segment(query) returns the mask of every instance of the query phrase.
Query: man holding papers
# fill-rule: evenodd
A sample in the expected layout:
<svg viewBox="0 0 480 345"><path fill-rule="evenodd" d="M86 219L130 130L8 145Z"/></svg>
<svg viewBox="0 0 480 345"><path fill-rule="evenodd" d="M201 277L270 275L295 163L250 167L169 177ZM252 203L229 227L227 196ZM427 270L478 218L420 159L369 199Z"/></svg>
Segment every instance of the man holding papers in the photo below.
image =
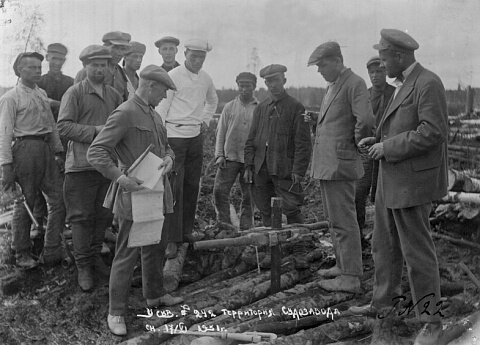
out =
<svg viewBox="0 0 480 345"><path fill-rule="evenodd" d="M172 192L165 174L171 170L175 156L167 141L167 134L160 117L154 110L168 89L176 90L176 86L163 68L151 64L140 72L139 86L135 93L134 97L125 102L114 111L101 131L90 146L87 157L90 163L105 176L118 184L118 188L111 188L110 192L115 191L113 211L119 218L119 231L110 278L108 327L114 335L123 335L127 333L124 319L127 309L127 299L133 271L139 252L138 248L128 248L128 241L133 222L132 207L132 193L144 189L142 185L143 181L128 175L128 170L149 146L153 145L150 152L164 160L156 169L163 169L163 177L165 181L163 197L163 209L159 211L167 214L173 212L173 203ZM183 298L176 298L164 293L163 286L163 263L165 247L164 235L167 231L163 231L160 243L141 247L143 293L149 307L164 305L169 306L182 302ZM118 168L113 160L114 152L118 159Z"/></svg>

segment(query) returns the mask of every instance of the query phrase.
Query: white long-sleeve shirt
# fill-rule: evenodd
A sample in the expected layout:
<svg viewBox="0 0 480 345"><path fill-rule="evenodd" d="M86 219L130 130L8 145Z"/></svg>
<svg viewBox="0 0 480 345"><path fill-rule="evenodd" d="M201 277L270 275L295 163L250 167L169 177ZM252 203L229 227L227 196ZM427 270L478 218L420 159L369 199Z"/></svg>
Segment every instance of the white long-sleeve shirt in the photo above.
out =
<svg viewBox="0 0 480 345"><path fill-rule="evenodd" d="M211 78L205 71L200 70L198 74L192 73L183 65L170 71L169 74L177 87L177 91L171 90L167 91L167 97L161 101L156 110L161 116L167 129L167 134L169 138L191 138L199 135L202 122L209 123L217 108L218 100L215 87Z"/></svg>

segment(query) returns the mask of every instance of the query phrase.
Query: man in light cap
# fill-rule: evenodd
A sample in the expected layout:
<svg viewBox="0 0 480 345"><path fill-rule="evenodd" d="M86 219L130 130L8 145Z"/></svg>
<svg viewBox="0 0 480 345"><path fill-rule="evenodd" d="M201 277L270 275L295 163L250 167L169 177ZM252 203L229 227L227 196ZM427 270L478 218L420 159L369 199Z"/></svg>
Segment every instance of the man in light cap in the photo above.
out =
<svg viewBox="0 0 480 345"><path fill-rule="evenodd" d="M146 51L146 46L143 44L135 41L131 41L129 51L125 55L123 62L123 69L127 78L127 89L129 94L129 98L132 98L135 93L135 91L138 87L139 79L137 72L140 68L144 55Z"/></svg>
<svg viewBox="0 0 480 345"><path fill-rule="evenodd" d="M264 78L270 96L254 109L253 120L245 147L245 179L248 184L253 182L255 203L261 213L264 226L271 226L271 197L277 196L282 198L282 211L286 215L288 223L304 223L300 208L303 203L304 197L301 182L306 172L309 163L311 151L311 143L309 126L303 119L304 108L302 104L288 94L284 87L286 82L285 73L287 69L284 65L272 64L260 69L260 77Z"/></svg>
<svg viewBox="0 0 480 345"><path fill-rule="evenodd" d="M155 45L158 49L159 54L162 56L163 62L162 67L168 72L181 65L175 59L178 50L178 46L180 42L177 38L170 36L165 36L156 41Z"/></svg>
<svg viewBox="0 0 480 345"><path fill-rule="evenodd" d="M372 304L366 308L393 313L392 309L395 304L403 301L401 285L403 262L406 262L413 304L417 315L426 324L415 340L416 345L438 344L442 333L439 268L435 248L430 232L429 217L432 201L442 198L447 192L447 148L448 126L446 98L444 87L439 77L416 62L414 52L420 46L411 36L399 30L393 29L382 29L380 42L373 47L378 50L382 64L389 78L395 78L396 91L380 121L375 137L365 138L360 143L372 158L380 162L375 208L375 219L373 235L372 250L375 267L375 277Z"/></svg>
<svg viewBox="0 0 480 345"><path fill-rule="evenodd" d="M361 178L364 173L361 159L356 147L361 139L371 135L374 121L367 88L363 79L344 66L342 54L338 42L326 42L317 47L311 55L308 62L308 66L314 65L318 66L318 71L328 83L327 91L322 101L320 113L316 122L316 130L311 171L312 178L319 179L323 201L323 206L330 225L330 230L336 258L336 265L329 269L322 269L318 271L319 275L325 278L335 278L321 281L321 287L329 291L359 292L360 288L360 278L363 272L360 232L356 218L355 203L355 180Z"/></svg>
<svg viewBox="0 0 480 345"><path fill-rule="evenodd" d="M111 57L109 48L99 45L91 45L82 50L79 58L85 66L87 78L69 88L62 99L58 121L59 134L69 142L65 167L64 196L67 214L67 221L71 225L73 241L74 254L78 275L78 284L83 291L90 291L94 285L93 269L101 276L106 276L109 272L101 256L101 251L106 228L111 224L112 216L110 211L102 206L110 181L99 173L88 163L86 155L89 146L102 128L111 112L121 104L123 100L119 93L111 86L103 84L108 62Z"/></svg>
<svg viewBox="0 0 480 345"><path fill-rule="evenodd" d="M167 219L173 211L173 200L171 188L166 174L171 170L175 156L167 141L167 132L159 116L153 109L165 96L168 89L176 90L176 86L165 70L155 65L150 65L141 70L139 84L134 96L116 109L108 119L104 127L94 140L87 153L89 163L113 183L118 184L118 188L111 188L110 192L116 191L115 195L107 195L107 199L114 198L113 211L118 218L119 226L115 255L112 266L109 289L109 314L107 320L110 331L116 335L125 335L127 332L124 318L127 312L127 300L133 272L139 253L141 254L142 265L143 293L148 307L169 306L180 303L184 299L165 294L163 287L163 264L167 230L164 223L161 243L140 248L131 248L127 247L129 234L132 224L132 206L131 193L142 189L141 181L133 177L126 176L125 173L132 164L147 148L150 144L154 145L151 152L164 159L158 169L164 167L164 211ZM113 152L118 159L118 165L113 158Z"/></svg>
<svg viewBox="0 0 480 345"><path fill-rule="evenodd" d="M16 59L13 66L14 72L20 79L18 85L3 95L0 99L0 127L2 131L0 138L0 164L2 168L2 186L4 190L15 189L15 182L19 184L28 206L33 209L37 196L41 193L45 195L48 206L48 218L43 249L41 260L48 265L60 262L63 257L60 233L63 229L65 214L62 196L62 181L60 170L64 163L62 157L63 149L46 93L37 86L41 76L41 64L44 56L35 52L27 52L19 55ZM19 202L15 204L12 226L13 234L12 248L16 253L16 265L25 268L31 268L37 265L30 253L30 232L31 220L23 203Z"/></svg>
<svg viewBox="0 0 480 345"><path fill-rule="evenodd" d="M174 217L174 223L171 228L169 239L170 244L167 252L169 256L174 256L176 252L176 243L187 242L192 242L196 239L192 235L203 160L203 136L200 130L208 125L217 107L218 99L212 79L202 68L207 54L212 48L209 42L199 39L190 39L185 44L185 64L170 71L169 74L177 87L177 92L169 91L166 98L161 102L157 110L164 120L170 144L176 156L175 173L176 173L175 192L176 199Z"/></svg>
<svg viewBox="0 0 480 345"><path fill-rule="evenodd" d="M239 182L242 192L242 198L240 222L240 229L248 229L253 225L252 220L253 215L252 204L253 200L250 200L251 191L243 179L244 171L244 151L245 145L249 132L253 116L253 112L259 101L253 95L256 85L257 77L253 74L248 72L242 72L236 77L236 81L239 91L239 95L233 100L227 103L224 107L217 126L216 134L215 157L218 168L214 185L214 202L218 221L231 224L230 217L229 196L232 186L239 175Z"/></svg>
<svg viewBox="0 0 480 345"><path fill-rule="evenodd" d="M130 46L131 35L130 34L117 31L106 33L102 38L105 47L109 47L112 58L111 58L105 74L105 84L112 86L120 93L124 101L127 100L129 95L127 87L127 78L122 68L119 64L122 59L129 50ZM85 68L78 72L74 82L76 83L86 78L86 73Z"/></svg>

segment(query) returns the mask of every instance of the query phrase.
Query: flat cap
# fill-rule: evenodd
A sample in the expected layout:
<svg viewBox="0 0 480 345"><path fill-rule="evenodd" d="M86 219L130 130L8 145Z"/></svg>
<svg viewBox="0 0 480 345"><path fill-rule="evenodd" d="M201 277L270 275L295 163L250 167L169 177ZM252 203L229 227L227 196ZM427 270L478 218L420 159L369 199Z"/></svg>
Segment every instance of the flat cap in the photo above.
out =
<svg viewBox="0 0 480 345"><path fill-rule="evenodd" d="M18 70L18 65L23 58L31 57L39 59L41 61L45 60L44 59L44 57L42 54L35 52L27 52L23 53L20 53L16 58L13 64L13 68L14 72L17 77L20 77L20 74Z"/></svg>
<svg viewBox="0 0 480 345"><path fill-rule="evenodd" d="M328 57L340 57L342 56L340 47L338 43L333 41L330 41L323 43L316 48L312 53L309 58L307 65L308 66L315 65L319 63L321 59Z"/></svg>
<svg viewBox="0 0 480 345"><path fill-rule="evenodd" d="M409 51L413 51L419 48L419 44L409 35L401 30L395 29L382 29L380 33L381 37L380 42L372 47L377 50L384 50Z"/></svg>
<svg viewBox="0 0 480 345"><path fill-rule="evenodd" d="M192 50L204 51L207 52L211 51L213 47L212 46L207 40L201 39L189 39L184 43L185 48Z"/></svg>
<svg viewBox="0 0 480 345"><path fill-rule="evenodd" d="M272 77L278 74L284 73L287 71L287 67L283 65L277 64L273 64L266 66L260 70L260 77L265 78L263 79L267 78Z"/></svg>
<svg viewBox="0 0 480 345"><path fill-rule="evenodd" d="M151 80L155 81L160 82L169 88L169 89L176 90L176 87L173 81L165 70L161 67L154 65L148 65L140 72L139 77L146 80Z"/></svg>
<svg viewBox="0 0 480 345"><path fill-rule="evenodd" d="M371 66L372 65L376 64L379 65L381 64L381 60L380 60L379 56L375 56L373 57L372 57L367 61L366 66L367 68Z"/></svg>
<svg viewBox="0 0 480 345"><path fill-rule="evenodd" d="M253 74L249 72L242 72L236 77L236 81L237 83L241 81L250 82L256 84L257 80L256 76Z"/></svg>
<svg viewBox="0 0 480 345"><path fill-rule="evenodd" d="M63 57L67 55L68 50L66 46L60 43L52 43L47 46L47 54L54 54L63 56Z"/></svg>
<svg viewBox="0 0 480 345"><path fill-rule="evenodd" d="M142 43L134 41L131 41L130 43L130 47L128 51L125 55L131 54L134 53L138 53L144 55L146 51L146 46Z"/></svg>
<svg viewBox="0 0 480 345"><path fill-rule="evenodd" d="M177 47L180 43L179 39L176 38L171 36L166 36L159 39L154 43L157 48L160 48L161 45L165 43L174 43Z"/></svg>
<svg viewBox="0 0 480 345"><path fill-rule="evenodd" d="M112 31L114 32L109 32L103 35L102 40L103 42L107 44L118 45L126 45L128 46L131 39L131 35L127 33L125 33L118 31Z"/></svg>
<svg viewBox="0 0 480 345"><path fill-rule="evenodd" d="M101 45L89 45L80 52L79 59L84 63L85 63L93 59L111 59L112 57L109 48Z"/></svg>

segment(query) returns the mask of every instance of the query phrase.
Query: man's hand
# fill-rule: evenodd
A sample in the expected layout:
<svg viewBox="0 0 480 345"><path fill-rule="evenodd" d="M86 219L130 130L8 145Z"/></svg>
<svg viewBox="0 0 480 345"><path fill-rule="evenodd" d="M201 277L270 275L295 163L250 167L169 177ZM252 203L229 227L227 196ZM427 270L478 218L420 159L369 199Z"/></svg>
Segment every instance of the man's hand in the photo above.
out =
<svg viewBox="0 0 480 345"><path fill-rule="evenodd" d="M249 183L249 184L253 183L253 172L251 167L247 167L245 170L244 175L244 179L245 183Z"/></svg>
<svg viewBox="0 0 480 345"><path fill-rule="evenodd" d="M62 175L65 171L65 163L63 159L60 155L56 154L55 157L55 162L61 174L62 172Z"/></svg>
<svg viewBox="0 0 480 345"><path fill-rule="evenodd" d="M2 166L2 178L1 183L2 181L2 188L5 192L9 190L14 191L15 189L15 176L13 166L13 164L9 163L11 164L6 164Z"/></svg>
<svg viewBox="0 0 480 345"><path fill-rule="evenodd" d="M361 154L368 154L368 151L369 149L376 141L375 137L366 137L362 139L361 139L359 143L358 144L358 148Z"/></svg>
<svg viewBox="0 0 480 345"><path fill-rule="evenodd" d="M307 111L301 115L304 117L304 122L306 122L310 124L314 124L317 122L318 118L318 114L314 112L307 112Z"/></svg>
<svg viewBox="0 0 480 345"><path fill-rule="evenodd" d="M144 187L140 185L144 182L134 177L128 177L125 175L121 175L117 180L118 183L121 188L128 192L133 192L138 191L144 189Z"/></svg>
<svg viewBox="0 0 480 345"><path fill-rule="evenodd" d="M376 160L380 160L380 159L384 158L384 146L382 142L372 145L368 150L368 153L370 157Z"/></svg>
<svg viewBox="0 0 480 345"><path fill-rule="evenodd" d="M166 157L165 155L163 162L159 165L158 170L159 170L164 167L164 169L162 173L162 176L170 172L173 166L173 160L171 156L167 155Z"/></svg>
<svg viewBox="0 0 480 345"><path fill-rule="evenodd" d="M221 169L227 168L226 167L226 161L225 157L221 156L219 156L216 160L215 164Z"/></svg>
<svg viewBox="0 0 480 345"><path fill-rule="evenodd" d="M293 172L291 176L293 184L300 184L303 178L303 177L298 174L294 173Z"/></svg>

